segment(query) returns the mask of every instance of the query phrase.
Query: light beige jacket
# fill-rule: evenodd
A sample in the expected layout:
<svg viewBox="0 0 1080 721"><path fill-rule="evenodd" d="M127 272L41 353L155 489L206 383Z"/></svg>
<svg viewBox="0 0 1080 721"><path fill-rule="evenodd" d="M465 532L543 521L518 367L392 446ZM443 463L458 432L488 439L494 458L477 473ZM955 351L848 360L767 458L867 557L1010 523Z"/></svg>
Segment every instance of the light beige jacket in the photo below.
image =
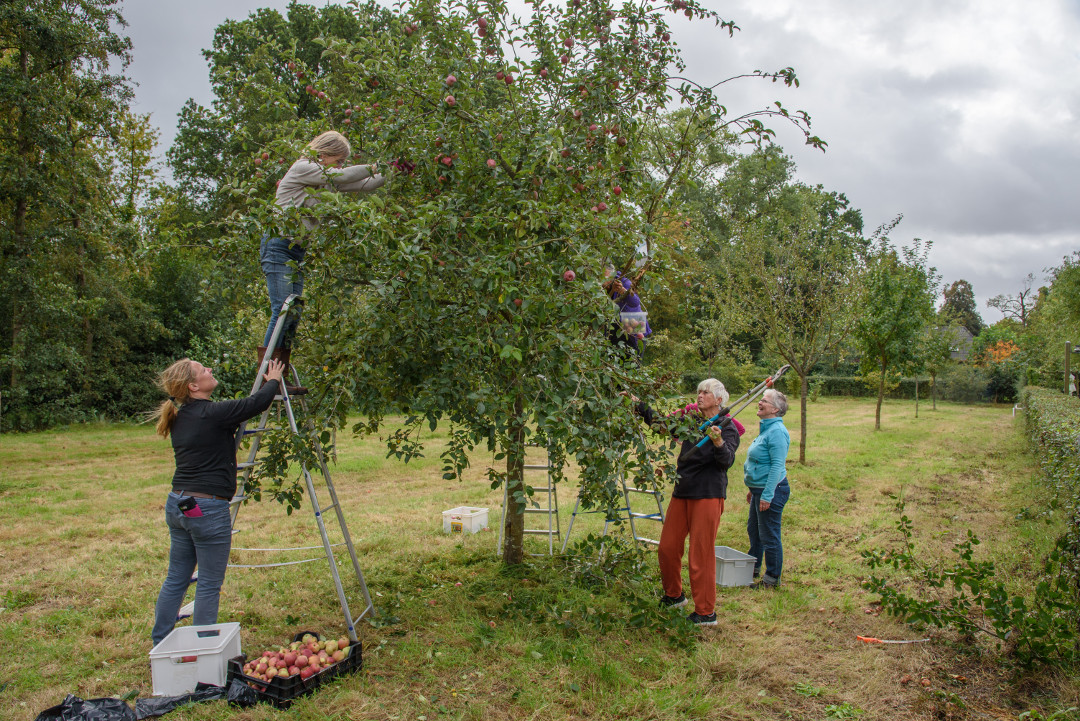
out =
<svg viewBox="0 0 1080 721"><path fill-rule="evenodd" d="M307 158L301 158L292 165L278 185L276 195L276 204L282 208L299 207L311 208L318 204L319 200L309 189L331 189L343 192L370 193L386 184L386 178L380 174L372 173L370 165L357 165L341 168L327 167ZM310 230L318 226L318 219L305 217L301 219L306 228ZM300 244L303 239L297 239Z"/></svg>

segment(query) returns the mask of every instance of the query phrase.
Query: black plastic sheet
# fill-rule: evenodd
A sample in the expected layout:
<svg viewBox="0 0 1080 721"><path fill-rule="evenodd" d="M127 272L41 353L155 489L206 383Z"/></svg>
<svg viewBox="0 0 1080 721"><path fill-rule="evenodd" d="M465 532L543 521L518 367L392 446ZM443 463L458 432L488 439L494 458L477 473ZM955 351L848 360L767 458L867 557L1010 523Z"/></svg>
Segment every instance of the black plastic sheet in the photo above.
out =
<svg viewBox="0 0 1080 721"><path fill-rule="evenodd" d="M73 695L69 694L61 704L42 711L37 717L35 721L137 721L136 713L124 701L114 698L104 698L84 700Z"/></svg>
<svg viewBox="0 0 1080 721"><path fill-rule="evenodd" d="M104 698L85 700L69 694L62 703L43 711L36 717L36 721L136 721L161 716L187 704L227 699L230 704L246 707L260 702L257 693L245 684L234 679L228 688L200 683L192 693L177 696L141 698L136 701L134 710L125 702L116 698Z"/></svg>
<svg viewBox="0 0 1080 721"><path fill-rule="evenodd" d="M135 706L135 719L139 720L161 716L183 705L223 699L227 698L226 688L215 685L200 683L192 693L175 696L162 696L137 699Z"/></svg>
<svg viewBox="0 0 1080 721"><path fill-rule="evenodd" d="M231 682L228 688L228 700L230 704L245 707L252 706L260 702L260 698L257 692L239 679L234 678Z"/></svg>

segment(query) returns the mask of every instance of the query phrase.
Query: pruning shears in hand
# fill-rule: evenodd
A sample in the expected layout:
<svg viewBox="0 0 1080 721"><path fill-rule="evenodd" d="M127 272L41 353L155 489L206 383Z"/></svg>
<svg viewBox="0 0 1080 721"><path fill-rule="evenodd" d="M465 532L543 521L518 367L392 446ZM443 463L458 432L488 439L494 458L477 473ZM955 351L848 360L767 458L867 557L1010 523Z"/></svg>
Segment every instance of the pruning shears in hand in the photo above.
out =
<svg viewBox="0 0 1080 721"><path fill-rule="evenodd" d="M756 400L766 390L773 387L774 383L789 369L789 365L785 364L775 372L738 399L729 407L722 407L716 415L706 421L700 426L699 430L706 434L711 426L727 427L735 416ZM698 442L696 447L700 448L710 440L710 435L706 436Z"/></svg>

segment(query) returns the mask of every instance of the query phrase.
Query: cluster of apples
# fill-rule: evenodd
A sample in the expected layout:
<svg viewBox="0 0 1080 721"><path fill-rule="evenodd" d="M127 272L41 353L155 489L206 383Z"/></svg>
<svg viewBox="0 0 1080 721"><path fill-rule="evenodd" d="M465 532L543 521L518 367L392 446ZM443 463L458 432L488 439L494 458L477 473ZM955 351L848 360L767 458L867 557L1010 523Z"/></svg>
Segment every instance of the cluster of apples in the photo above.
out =
<svg viewBox="0 0 1080 721"><path fill-rule="evenodd" d="M323 641L311 634L305 634L300 641L294 641L287 647L281 647L277 650L268 650L244 664L243 671L246 676L269 682L275 678L286 678L298 675L301 679L305 680L349 656L351 651L350 640L346 637L336 640Z"/></svg>

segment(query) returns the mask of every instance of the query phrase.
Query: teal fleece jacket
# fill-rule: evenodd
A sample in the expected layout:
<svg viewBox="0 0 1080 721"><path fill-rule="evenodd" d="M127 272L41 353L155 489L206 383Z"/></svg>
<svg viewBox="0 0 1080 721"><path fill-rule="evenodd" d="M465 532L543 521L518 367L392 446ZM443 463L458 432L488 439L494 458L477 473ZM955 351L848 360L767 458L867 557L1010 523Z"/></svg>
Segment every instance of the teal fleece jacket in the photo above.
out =
<svg viewBox="0 0 1080 721"><path fill-rule="evenodd" d="M761 495L761 501L771 502L777 485L786 477L786 460L790 444L790 436L781 417L761 419L759 429L759 434L750 445L744 467L744 483L751 489L764 489Z"/></svg>

